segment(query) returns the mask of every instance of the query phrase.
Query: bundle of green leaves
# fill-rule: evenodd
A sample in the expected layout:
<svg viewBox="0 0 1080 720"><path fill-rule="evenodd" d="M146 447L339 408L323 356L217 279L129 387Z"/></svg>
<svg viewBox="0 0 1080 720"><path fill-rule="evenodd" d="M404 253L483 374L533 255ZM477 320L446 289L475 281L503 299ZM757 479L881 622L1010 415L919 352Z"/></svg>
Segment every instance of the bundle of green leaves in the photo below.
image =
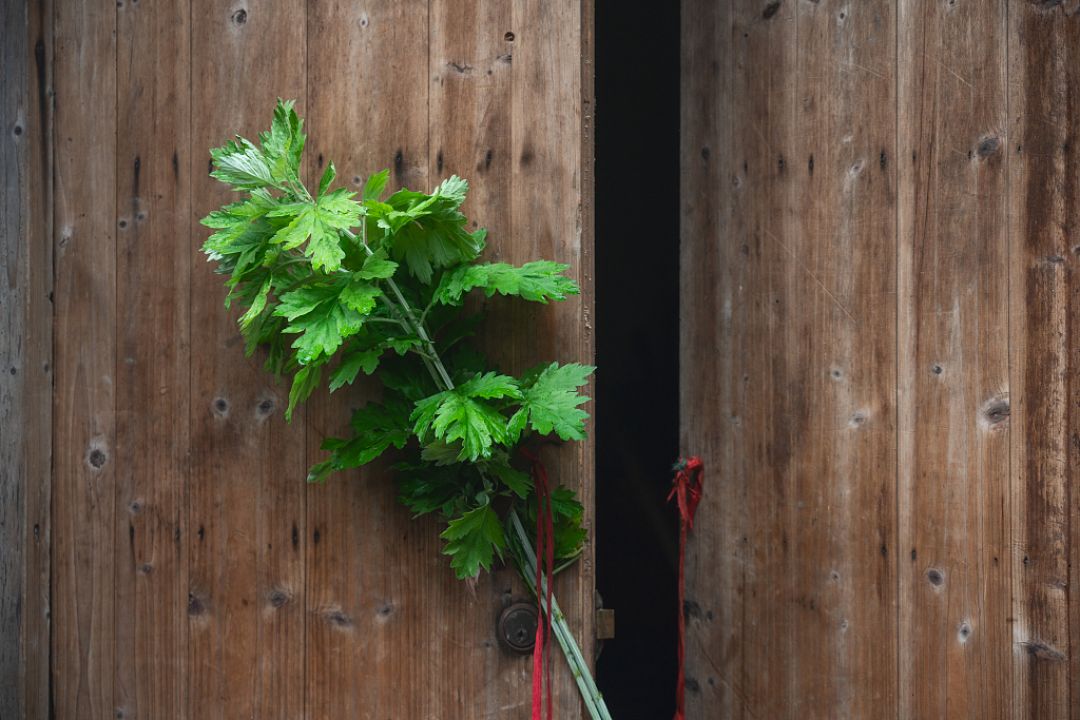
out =
<svg viewBox="0 0 1080 720"><path fill-rule="evenodd" d="M239 321L249 355L264 347L269 372L293 376L286 417L326 381L331 392L354 383L360 374L376 375L384 388L380 398L353 412L350 437L326 439L327 459L311 468L308 481L323 482L332 472L362 467L394 448L401 501L417 515L436 512L446 519L445 550L458 577L473 578L509 548L507 519L511 510L535 519L537 503L530 474L522 471L514 448L532 437L556 435L563 440L583 440L587 415L580 407L589 399L580 392L594 368L579 364L544 363L516 377L497 371L469 342L482 318L463 303L470 291L506 295L541 304L579 293L564 264L541 260L520 265L480 262L486 231L469 232L461 208L469 186L456 175L443 181L431 194L402 189L387 195L388 170L370 176L360 195L334 186L335 166L328 162L314 195L302 183L300 167L306 138L292 102L278 102L270 129L255 142L239 137L212 151L212 176L245 196L212 212L201 222L214 230L203 249L227 278L227 308L234 302L244 309ZM579 554L583 543L582 507L569 489L559 486L551 495L557 557L563 566Z"/></svg>

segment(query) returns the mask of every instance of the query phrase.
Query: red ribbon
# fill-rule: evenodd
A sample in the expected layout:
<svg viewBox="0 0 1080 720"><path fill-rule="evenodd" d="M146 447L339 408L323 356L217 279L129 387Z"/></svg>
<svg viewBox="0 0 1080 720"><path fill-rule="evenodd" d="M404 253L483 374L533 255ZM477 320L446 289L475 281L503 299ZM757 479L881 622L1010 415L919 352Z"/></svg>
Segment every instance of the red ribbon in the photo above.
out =
<svg viewBox="0 0 1080 720"><path fill-rule="evenodd" d="M539 610L542 614L536 633L533 655L533 693L532 720L542 720L544 701L544 687L546 674L546 690L547 720L552 720L553 710L550 665L548 661L546 647L550 644L551 626L550 612L543 612L544 607L550 608L552 601L552 577L554 570L554 539L550 489L546 468L538 456L522 447L521 454L530 462L537 498L536 555L536 583ZM539 601L544 590L543 579L546 574L547 580L545 603Z"/></svg>
<svg viewBox="0 0 1080 720"><path fill-rule="evenodd" d="M676 708L674 720L684 720L685 652L685 613L684 609L685 573L685 558L688 530L692 529L694 516L702 494L703 472L703 464L699 457L695 456L688 458L681 458L673 468L675 475L667 501L676 498L680 517L680 549L678 575L678 669L676 693ZM534 720L538 720L538 716L534 714Z"/></svg>

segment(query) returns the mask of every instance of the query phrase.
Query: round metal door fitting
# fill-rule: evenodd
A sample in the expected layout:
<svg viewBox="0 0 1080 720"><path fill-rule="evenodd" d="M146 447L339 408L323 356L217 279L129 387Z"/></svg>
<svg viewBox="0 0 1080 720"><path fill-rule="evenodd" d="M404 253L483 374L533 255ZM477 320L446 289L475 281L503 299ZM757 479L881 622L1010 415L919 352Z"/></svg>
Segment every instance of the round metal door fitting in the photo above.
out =
<svg viewBox="0 0 1080 720"><path fill-rule="evenodd" d="M498 618L496 632L499 643L505 650L517 654L527 655L533 651L538 623L538 612L537 607L534 603L519 601L511 604L502 610Z"/></svg>

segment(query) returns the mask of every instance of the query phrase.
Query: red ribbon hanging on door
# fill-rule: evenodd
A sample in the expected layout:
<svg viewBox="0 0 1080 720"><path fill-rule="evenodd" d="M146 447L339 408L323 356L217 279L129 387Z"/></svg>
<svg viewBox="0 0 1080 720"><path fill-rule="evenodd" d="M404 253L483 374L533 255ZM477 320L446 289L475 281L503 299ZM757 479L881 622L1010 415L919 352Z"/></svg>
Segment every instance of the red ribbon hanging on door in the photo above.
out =
<svg viewBox="0 0 1080 720"><path fill-rule="evenodd" d="M680 542L678 574L678 669L676 695L676 708L674 720L684 720L685 652L685 613L684 609L685 573L685 559L688 530L692 529L695 512L702 495L703 473L703 463L698 456L680 459L673 468L675 474L667 501L676 498L680 519Z"/></svg>
<svg viewBox="0 0 1080 720"><path fill-rule="evenodd" d="M552 599L552 577L554 570L554 539L550 487L546 469L539 457L523 448L519 451L530 463L537 497L536 558L536 582L538 605L541 614L536 633L533 655L533 693L532 720L543 720L544 688L546 678L546 692L547 720L552 720L553 714L550 663L547 656L547 647L550 643L551 627L551 612L544 612L545 607L550 610ZM547 579L546 592L543 581L545 575ZM539 602L543 595L545 603Z"/></svg>

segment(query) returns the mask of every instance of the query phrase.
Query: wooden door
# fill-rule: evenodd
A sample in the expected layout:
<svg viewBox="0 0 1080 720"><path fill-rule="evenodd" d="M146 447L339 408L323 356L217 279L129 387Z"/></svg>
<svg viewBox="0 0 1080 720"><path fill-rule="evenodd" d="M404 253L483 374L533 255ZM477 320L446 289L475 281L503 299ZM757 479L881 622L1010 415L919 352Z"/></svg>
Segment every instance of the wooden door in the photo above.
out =
<svg viewBox="0 0 1080 720"><path fill-rule="evenodd" d="M784 1L715 3L686 0L683 6L682 447L704 457L708 484L695 527L689 566L689 718L1074 718L1080 716L1074 680L1080 664L1080 601L1074 589L1080 542L1076 469L1080 451L1077 227L1080 111L1080 13L1075 2Z"/></svg>
<svg viewBox="0 0 1080 720"><path fill-rule="evenodd" d="M4 263L5 340L2 408L4 471L0 598L0 716L83 718L464 718L529 716L531 660L506 655L495 642L495 616L507 598L523 593L512 571L503 568L470 587L453 579L432 522L409 520L384 467L334 478L328 486L305 486L306 467L320 457L319 440L345 422L353 398L316 399L288 425L281 417L288 391L262 372L260 359L245 360L234 317L223 310L223 287L198 250L206 234L196 221L228 197L207 175L208 151L236 132L250 136L267 125L276 97L295 98L310 132L304 170L313 178L330 159L348 184L386 167L394 185L427 189L454 172L473 182L466 214L490 230L489 257L518 262L545 256L570 264L584 294L568 303L533 310L504 302L491 321L500 361L519 370L547 357L588 362L592 357L591 78L591 3L570 1L109 0L4 0ZM593 569L589 553L555 588L587 656L592 654ZM587 443L551 450L548 467L592 507L592 446ZM580 712L576 686L560 660L556 688L557 715L570 718Z"/></svg>

